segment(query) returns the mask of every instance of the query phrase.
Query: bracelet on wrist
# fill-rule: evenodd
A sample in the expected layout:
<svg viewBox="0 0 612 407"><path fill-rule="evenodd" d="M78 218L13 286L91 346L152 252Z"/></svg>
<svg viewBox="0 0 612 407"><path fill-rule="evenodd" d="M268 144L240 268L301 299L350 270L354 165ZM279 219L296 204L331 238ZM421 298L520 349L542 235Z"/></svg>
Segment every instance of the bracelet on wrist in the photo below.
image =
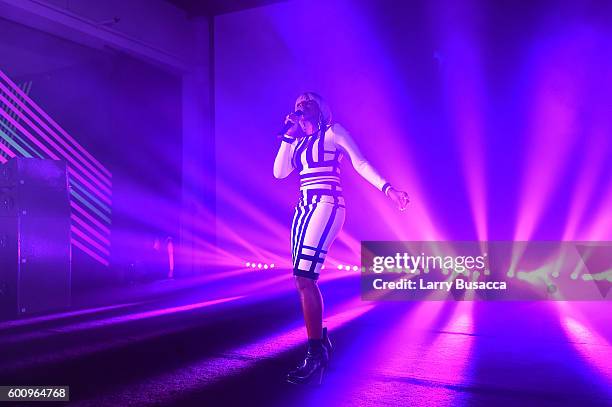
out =
<svg viewBox="0 0 612 407"><path fill-rule="evenodd" d="M382 188L381 188L383 193L387 196L389 196L388 193L392 187L390 183L388 183L388 182L384 184Z"/></svg>
<svg viewBox="0 0 612 407"><path fill-rule="evenodd" d="M284 141L291 144L292 143L296 140L296 138L286 134L282 136L282 141Z"/></svg>

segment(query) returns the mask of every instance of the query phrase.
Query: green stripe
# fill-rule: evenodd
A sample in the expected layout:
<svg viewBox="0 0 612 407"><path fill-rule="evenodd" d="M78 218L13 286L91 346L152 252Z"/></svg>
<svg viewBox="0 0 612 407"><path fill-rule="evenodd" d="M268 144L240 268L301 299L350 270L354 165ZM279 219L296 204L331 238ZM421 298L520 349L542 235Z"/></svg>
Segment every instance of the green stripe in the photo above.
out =
<svg viewBox="0 0 612 407"><path fill-rule="evenodd" d="M72 196L73 196L79 201L90 209L109 224L111 224L111 219L94 207L82 197L82 196L72 189L71 190L70 192Z"/></svg>
<svg viewBox="0 0 612 407"><path fill-rule="evenodd" d="M106 204L102 203L99 199L94 196L80 184L76 181L70 177L70 184L76 187L79 191L85 195L99 206L106 212L111 215L111 209Z"/></svg>
<svg viewBox="0 0 612 407"><path fill-rule="evenodd" d="M5 140L25 157L31 157L33 156L29 153L18 144L16 143L14 139L7 134L4 130L0 129L0 136ZM30 146L1 120L0 121L0 125L9 131L12 135L20 140L24 144L33 150Z"/></svg>

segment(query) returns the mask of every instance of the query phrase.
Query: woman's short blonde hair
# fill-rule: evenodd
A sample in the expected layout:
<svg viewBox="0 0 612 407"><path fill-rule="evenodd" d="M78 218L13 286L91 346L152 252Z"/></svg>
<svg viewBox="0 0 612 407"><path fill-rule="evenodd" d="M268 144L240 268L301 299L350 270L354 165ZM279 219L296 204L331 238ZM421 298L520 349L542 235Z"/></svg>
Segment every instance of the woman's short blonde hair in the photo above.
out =
<svg viewBox="0 0 612 407"><path fill-rule="evenodd" d="M326 126L332 124L332 114L330 109L327 103L319 94L312 92L305 92L296 98L295 107L296 111L298 103L304 100L314 100L317 104L319 108L321 115L319 123Z"/></svg>

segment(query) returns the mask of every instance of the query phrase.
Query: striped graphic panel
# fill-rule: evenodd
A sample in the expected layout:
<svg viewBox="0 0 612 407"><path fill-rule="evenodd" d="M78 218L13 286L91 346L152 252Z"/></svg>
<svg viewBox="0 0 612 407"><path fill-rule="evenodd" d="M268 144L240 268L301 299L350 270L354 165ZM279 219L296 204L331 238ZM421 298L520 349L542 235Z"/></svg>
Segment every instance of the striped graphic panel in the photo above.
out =
<svg viewBox="0 0 612 407"><path fill-rule="evenodd" d="M112 221L112 173L69 134L40 107L29 96L32 86L31 81L18 86L0 69L0 164L14 157L31 157L67 161L70 191L71 221L71 238L72 246L101 264L108 266L110 253L110 229Z"/></svg>

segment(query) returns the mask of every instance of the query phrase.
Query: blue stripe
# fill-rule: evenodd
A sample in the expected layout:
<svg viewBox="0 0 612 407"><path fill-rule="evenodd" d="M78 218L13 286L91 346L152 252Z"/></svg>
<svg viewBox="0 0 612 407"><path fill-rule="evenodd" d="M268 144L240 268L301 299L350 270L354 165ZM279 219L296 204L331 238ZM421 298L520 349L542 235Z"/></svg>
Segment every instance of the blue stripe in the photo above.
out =
<svg viewBox="0 0 612 407"><path fill-rule="evenodd" d="M85 205L101 218L107 222L109 224L111 224L111 219L104 214L99 210L93 206L79 194L73 189L71 187L70 194L78 200Z"/></svg>
<svg viewBox="0 0 612 407"><path fill-rule="evenodd" d="M82 193L85 195L99 207L109 214L111 214L112 211L110 207L103 203L86 189L85 187L81 185L71 177L69 179L70 184L75 187Z"/></svg>

